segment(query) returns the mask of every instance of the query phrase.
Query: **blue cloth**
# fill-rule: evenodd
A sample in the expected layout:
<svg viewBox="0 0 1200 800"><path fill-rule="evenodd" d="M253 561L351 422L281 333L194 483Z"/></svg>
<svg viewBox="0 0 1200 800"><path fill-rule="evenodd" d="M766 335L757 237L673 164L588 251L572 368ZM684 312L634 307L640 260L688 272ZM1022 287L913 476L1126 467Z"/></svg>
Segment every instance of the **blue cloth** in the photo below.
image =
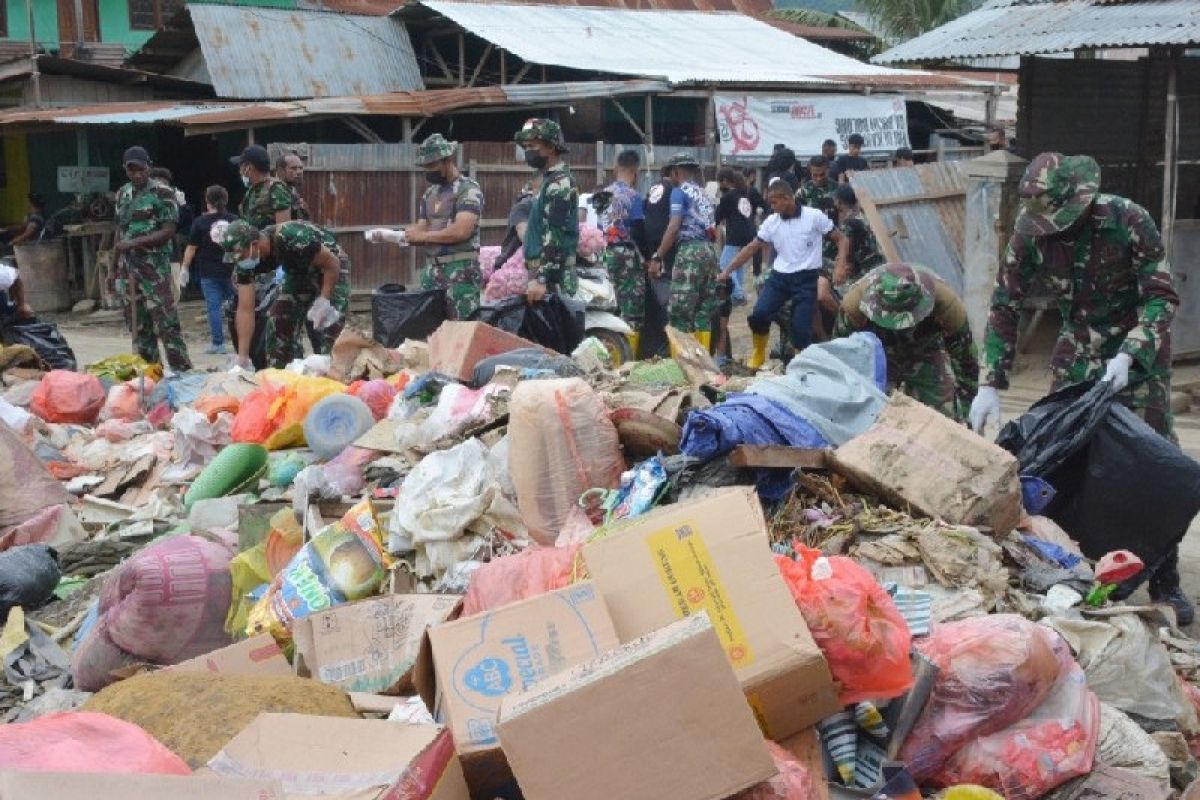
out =
<svg viewBox="0 0 1200 800"><path fill-rule="evenodd" d="M749 328L757 335L769 334L771 326L780 310L787 302L791 301L791 342L798 352L810 345L813 319L817 295L818 270L804 270L793 273L784 273L773 271L767 279L759 295L753 311L748 318Z"/></svg>
<svg viewBox="0 0 1200 800"><path fill-rule="evenodd" d="M1059 545L1028 535L1023 535L1023 541L1039 553L1041 557L1053 562L1066 569L1070 569L1084 561L1079 555L1067 551Z"/></svg>
<svg viewBox="0 0 1200 800"><path fill-rule="evenodd" d="M207 277L201 276L198 281L205 300L207 318L210 328L210 336L212 344L216 346L223 346L225 340L222 322L222 310L225 302L234 297L234 288L230 277Z"/></svg>

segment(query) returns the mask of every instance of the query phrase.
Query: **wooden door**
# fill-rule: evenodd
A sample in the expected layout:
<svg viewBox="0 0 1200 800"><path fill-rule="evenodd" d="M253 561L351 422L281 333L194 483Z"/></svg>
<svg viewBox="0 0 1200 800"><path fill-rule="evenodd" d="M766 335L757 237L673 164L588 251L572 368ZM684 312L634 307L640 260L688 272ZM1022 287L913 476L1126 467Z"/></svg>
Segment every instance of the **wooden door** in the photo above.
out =
<svg viewBox="0 0 1200 800"><path fill-rule="evenodd" d="M73 45L77 38L76 13L76 2L82 7L83 17L83 42L100 42L99 18L98 13L97 0L57 0L59 32L59 37L62 55L69 57L73 55Z"/></svg>

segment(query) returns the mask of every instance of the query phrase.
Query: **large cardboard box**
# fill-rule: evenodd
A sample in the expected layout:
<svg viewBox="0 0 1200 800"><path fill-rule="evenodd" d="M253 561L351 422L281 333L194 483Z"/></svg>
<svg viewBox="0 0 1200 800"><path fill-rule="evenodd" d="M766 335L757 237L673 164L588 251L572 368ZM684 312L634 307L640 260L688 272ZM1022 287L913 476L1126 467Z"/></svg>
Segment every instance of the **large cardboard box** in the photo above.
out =
<svg viewBox="0 0 1200 800"><path fill-rule="evenodd" d="M466 800L468 793L450 736L442 726L398 724L384 720L349 719L289 714L263 713L225 745L208 764L209 771L223 777L252 777L277 781L289 796L320 794L360 800L375 800L402 782L428 781L427 792L397 796L437 800Z"/></svg>
<svg viewBox="0 0 1200 800"><path fill-rule="evenodd" d="M620 647L590 662L554 676L524 692L503 699L498 728L502 746L526 800L609 800L613 798L668 800L719 800L773 776L777 770L707 614L700 613Z"/></svg>
<svg viewBox="0 0 1200 800"><path fill-rule="evenodd" d="M0 772L0 800L165 800L215 800L282 800L285 796L278 781L261 778L244 779L137 774L22 772Z"/></svg>
<svg viewBox="0 0 1200 800"><path fill-rule="evenodd" d="M696 612L706 610L764 733L775 740L799 732L838 710L831 674L771 556L765 519L754 490L742 487L721 490L700 498L656 510L632 520L582 549L586 566L607 605L621 641L629 641Z"/></svg>
<svg viewBox="0 0 1200 800"><path fill-rule="evenodd" d="M876 494L899 507L909 506L922 514L956 524L990 528L995 535L1004 536L1016 526L1023 513L1017 461L1010 453L929 407L896 392L869 430L836 449L831 456L832 467L863 489Z"/></svg>
<svg viewBox="0 0 1200 800"><path fill-rule="evenodd" d="M505 695L531 687L550 676L595 657L620 643L605 605L589 581L428 629L415 677L417 689L436 718L450 726L474 797L512 796L511 776L499 746L495 725L500 703Z"/></svg>
<svg viewBox="0 0 1200 800"><path fill-rule="evenodd" d="M268 634L262 634L167 668L171 670L185 672L201 672L225 675L260 676L287 676L293 674L293 669L273 637Z"/></svg>
<svg viewBox="0 0 1200 800"><path fill-rule="evenodd" d="M390 595L342 605L298 620L294 629L298 674L340 687L349 692L396 694L411 688L411 672L416 662L426 628L444 621L454 614L460 601L459 595Z"/></svg>
<svg viewBox="0 0 1200 800"><path fill-rule="evenodd" d="M446 321L430 337L428 342L430 369L450 376L464 382L472 380L476 364L483 359L518 349L541 347L535 343L482 322Z"/></svg>

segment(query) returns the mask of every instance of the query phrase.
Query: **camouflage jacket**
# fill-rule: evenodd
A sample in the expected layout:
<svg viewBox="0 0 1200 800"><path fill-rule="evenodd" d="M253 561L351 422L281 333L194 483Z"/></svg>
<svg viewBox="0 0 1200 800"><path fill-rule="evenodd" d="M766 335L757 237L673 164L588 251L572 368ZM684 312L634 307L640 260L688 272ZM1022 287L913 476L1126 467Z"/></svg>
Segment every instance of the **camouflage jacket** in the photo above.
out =
<svg viewBox="0 0 1200 800"><path fill-rule="evenodd" d="M293 207L292 190L278 178L270 177L266 181L248 188L239 206L239 215L252 226L260 230L275 224L275 214L280 211L288 211L291 215Z"/></svg>
<svg viewBox="0 0 1200 800"><path fill-rule="evenodd" d="M885 263L886 259L881 253L875 236L861 213L851 213L839 224L839 228L850 244L849 254L850 270L847 281L854 282L875 268ZM836 244L834 248L836 255Z"/></svg>
<svg viewBox="0 0 1200 800"><path fill-rule="evenodd" d="M547 270L559 270L574 267L579 235L577 185L568 165L562 163L546 171L539 191L534 200L524 242L524 257L531 271L536 268L537 277L554 279L553 275L547 277Z"/></svg>
<svg viewBox="0 0 1200 800"><path fill-rule="evenodd" d="M827 179L824 185L818 186L813 180L808 180L803 183L798 193L798 200L804 204L823 212L832 220L836 220L837 216L834 201L834 193L837 187L836 182Z"/></svg>
<svg viewBox="0 0 1200 800"><path fill-rule="evenodd" d="M291 216L292 220L310 220L311 216L306 202L300 194L296 187L285 183L291 196Z"/></svg>
<svg viewBox="0 0 1200 800"><path fill-rule="evenodd" d="M985 365L981 382L1002 389L1008 388L1008 374L1014 360L1021 303L1035 280L1044 281L1056 299L1063 322L1052 366L1058 367L1084 359L1097 364L1125 351L1143 371L1150 373L1162 350L1169 348L1169 331L1178 301L1159 231L1146 209L1125 198L1100 193L1072 239L1064 235L1036 237L1014 233L1009 241L992 296L984 347Z"/></svg>
<svg viewBox="0 0 1200 800"><path fill-rule="evenodd" d="M271 241L271 255L262 259L255 272L273 271L278 267L282 267L284 272L283 293L306 296L319 294L322 282L321 270L312 264L323 246L342 262L342 270L347 269L348 260L332 233L308 221L291 221L282 224L264 227L263 232Z"/></svg>
<svg viewBox="0 0 1200 800"><path fill-rule="evenodd" d="M450 184L430 185L421 199L418 219L428 221L428 231L440 231L448 227L459 213L465 212L474 214L482 220L484 205L484 197L479 184L469 176L461 175ZM469 238L457 243L431 246L430 253L435 256L445 256L455 254L476 254L481 246L478 220Z"/></svg>
<svg viewBox="0 0 1200 800"><path fill-rule="evenodd" d="M151 179L141 191L135 190L132 183L125 183L116 194L115 213L119 237L126 240L144 236L160 230L167 224L178 224L179 212L174 190L160 181ZM168 262L172 251L172 242L169 240L157 248L142 248L130 252L134 255L143 255Z"/></svg>

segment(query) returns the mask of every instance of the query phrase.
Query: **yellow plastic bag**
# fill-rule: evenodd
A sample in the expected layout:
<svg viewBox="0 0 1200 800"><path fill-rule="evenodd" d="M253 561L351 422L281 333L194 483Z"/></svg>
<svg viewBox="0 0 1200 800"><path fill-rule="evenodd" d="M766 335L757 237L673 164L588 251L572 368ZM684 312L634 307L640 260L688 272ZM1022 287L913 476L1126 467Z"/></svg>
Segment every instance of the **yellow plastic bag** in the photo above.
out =
<svg viewBox="0 0 1200 800"><path fill-rule="evenodd" d="M143 374L156 382L162 379L162 364L148 362L134 354L122 354L107 358L92 364L86 368L86 372L100 378L107 378L114 383L128 381Z"/></svg>
<svg viewBox="0 0 1200 800"><path fill-rule="evenodd" d="M269 532L262 542L236 556L229 565L232 578L232 600L225 624L225 631L235 638L245 631L255 601L248 596L254 589L271 582L303 545L303 531L291 509L285 507L269 519Z"/></svg>
<svg viewBox="0 0 1200 800"><path fill-rule="evenodd" d="M313 406L324 397L348 390L346 385L331 379L301 375L284 370L270 369L257 373L260 387L244 398L235 418L232 434L233 441L261 444L271 451L306 445L303 428L305 419Z"/></svg>

